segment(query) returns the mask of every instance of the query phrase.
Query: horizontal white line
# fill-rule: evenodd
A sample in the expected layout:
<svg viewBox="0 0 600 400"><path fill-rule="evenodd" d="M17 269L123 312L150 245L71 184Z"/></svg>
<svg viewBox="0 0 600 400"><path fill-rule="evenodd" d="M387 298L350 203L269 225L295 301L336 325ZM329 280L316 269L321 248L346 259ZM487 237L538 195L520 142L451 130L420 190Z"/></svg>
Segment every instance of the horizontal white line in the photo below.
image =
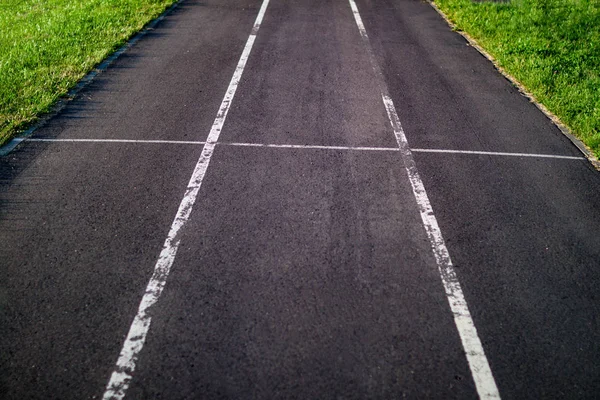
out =
<svg viewBox="0 0 600 400"><path fill-rule="evenodd" d="M367 151L399 151L399 148L373 147L364 147L342 146L309 145L276 144L245 143L235 143L219 142L220 145L236 146L245 147L256 147L279 148L302 149L313 149L336 150L344 150Z"/></svg>
<svg viewBox="0 0 600 400"><path fill-rule="evenodd" d="M220 142L215 145L222 145L238 147L253 147L276 148L303 149L341 150L360 151L387 151L398 152L399 148L377 147L351 146L304 145L283 144L248 143L234 142ZM432 149L414 148L410 151L420 153L436 153L459 154L503 156L518 157L545 158L559 159L585 160L585 157L569 156L547 154L525 153L498 152L480 151L441 149ZM27 138L22 140L38 142L58 142L75 143L80 142L103 143L166 144L204 145L207 142L201 141L156 140L113 139L63 139L41 138Z"/></svg>
<svg viewBox="0 0 600 400"><path fill-rule="evenodd" d="M543 158L566 159L581 160L585 160L585 157L564 156L560 155L525 153L496 152L480 151L459 150L441 149L418 149L412 148L411 152L438 153L465 154L483 155L504 156L526 157Z"/></svg>
<svg viewBox="0 0 600 400"><path fill-rule="evenodd" d="M122 139L60 139L38 138L28 138L27 141L42 142L71 142L75 143L80 142L105 143L139 143L144 144L148 143L153 144L185 144L204 145L206 142L198 141L187 141L165 140L144 140Z"/></svg>
<svg viewBox="0 0 600 400"><path fill-rule="evenodd" d="M278 148L303 149L345 150L366 151L400 151L396 148L376 147L331 146L321 145L304 145L282 144L245 143L218 142L214 144L238 147L255 147ZM123 139L63 139L41 138L29 138L25 140L37 142L64 142L68 143L72 142L111 143L128 143L151 144L178 144L203 145L207 142L201 141L187 141L165 140L145 140Z"/></svg>

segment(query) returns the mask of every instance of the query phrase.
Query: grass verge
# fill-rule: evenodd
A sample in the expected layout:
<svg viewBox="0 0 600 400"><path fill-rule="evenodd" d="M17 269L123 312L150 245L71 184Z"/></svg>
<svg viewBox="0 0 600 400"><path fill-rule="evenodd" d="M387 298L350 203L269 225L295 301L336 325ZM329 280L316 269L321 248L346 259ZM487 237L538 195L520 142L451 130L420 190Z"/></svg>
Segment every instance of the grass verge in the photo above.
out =
<svg viewBox="0 0 600 400"><path fill-rule="evenodd" d="M0 0L0 146L25 127L35 121L39 115L49 111L54 103L79 81L92 68L124 43L147 23L162 13L174 0Z"/></svg>
<svg viewBox="0 0 600 400"><path fill-rule="evenodd" d="M459 30L466 32L494 57L498 65L519 81L541 103L555 115L600 158L600 3L596 0L512 0L508 2L474 2L470 0L435 0L435 5L443 11Z"/></svg>

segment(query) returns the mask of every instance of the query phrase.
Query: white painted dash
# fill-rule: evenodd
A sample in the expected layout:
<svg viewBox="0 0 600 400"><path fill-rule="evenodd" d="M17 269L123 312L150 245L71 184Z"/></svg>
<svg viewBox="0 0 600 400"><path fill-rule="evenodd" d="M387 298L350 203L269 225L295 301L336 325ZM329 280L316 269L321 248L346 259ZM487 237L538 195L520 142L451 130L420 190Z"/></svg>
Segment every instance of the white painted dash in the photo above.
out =
<svg viewBox="0 0 600 400"><path fill-rule="evenodd" d="M402 127L382 72L373 52L366 30L354 0L349 0L350 5L359 31L369 55L372 67L377 79L385 108L398 145L419 210L423 224L431 245L443 285L475 384L478 395L482 399L499 399L500 396L490 367L471 315L447 248L424 186L419 174L406 137Z"/></svg>
<svg viewBox="0 0 600 400"><path fill-rule="evenodd" d="M258 31L270 0L263 0L262 5L220 107L200 156L191 177L185 193L154 268L154 272L148 284L133 321L103 396L104 400L123 399L130 384L137 361L146 339L151 322L151 310L160 298L173 263L180 243L180 232L189 219L194 204L204 177L239 83Z"/></svg>

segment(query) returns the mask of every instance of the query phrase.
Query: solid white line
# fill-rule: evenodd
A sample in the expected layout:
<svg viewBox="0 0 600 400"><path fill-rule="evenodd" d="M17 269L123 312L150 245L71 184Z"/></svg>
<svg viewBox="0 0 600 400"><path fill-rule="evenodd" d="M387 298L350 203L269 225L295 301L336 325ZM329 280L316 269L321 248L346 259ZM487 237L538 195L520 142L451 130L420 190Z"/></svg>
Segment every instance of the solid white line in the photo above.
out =
<svg viewBox="0 0 600 400"><path fill-rule="evenodd" d="M107 385L103 399L123 399L130 384L139 354L143 347L151 322L151 309L158 301L162 293L181 240L179 236L181 230L186 224L189 218L198 193L229 110L268 4L270 0L263 0L262 5L220 107L198 161L191 177L185 193L164 244L147 287L122 348L114 370Z"/></svg>
<svg viewBox="0 0 600 400"><path fill-rule="evenodd" d="M187 141L165 140L146 140L124 139L61 139L39 138L28 138L27 141L40 142L55 142L78 143L82 142L101 143L123 143L146 144L184 144L199 145L203 145L207 142L201 141Z"/></svg>
<svg viewBox="0 0 600 400"><path fill-rule="evenodd" d="M560 159L581 160L585 160L587 159L584 157L554 155L546 154L524 153L497 152L479 151L460 150L440 149L429 149L411 148L411 152L436 153L465 154L480 155L507 156L521 157L544 158Z"/></svg>
<svg viewBox="0 0 600 400"><path fill-rule="evenodd" d="M216 145L222 145L238 147L255 147L278 148L303 149L345 150L368 151L399 151L398 148L374 147L331 146L321 145L304 145L282 144L245 143L227 142L220 142ZM207 142L199 141L156 140L115 139L63 139L41 138L29 138L24 140L38 142L57 142L74 143L78 142L107 143L123 143L146 144L178 144L203 145Z"/></svg>
<svg viewBox="0 0 600 400"><path fill-rule="evenodd" d="M396 147L392 148L384 147L339 146L317 145L270 144L258 143L220 142L216 145L221 145L239 147L254 147L277 148L302 149L344 150L357 151L401 151ZM43 138L16 138L12 140L20 142L25 140L35 142L52 142L75 143L83 142L100 143L122 143L145 144L175 144L198 145L203 145L207 142L201 141L157 140L116 139L65 139ZM586 160L586 157L554 155L548 154L524 153L498 152L480 151L441 149L434 149L412 148L411 152L428 153L467 154L478 155L484 155L537 158L565 159L574 160Z"/></svg>
<svg viewBox="0 0 600 400"><path fill-rule="evenodd" d="M419 174L405 135L382 73L374 54L365 28L354 0L349 0L357 26L369 55L371 63L379 84L383 102L393 129L421 216L426 231L435 257L440 275L461 341L468 361L478 394L481 399L500 399L499 393L486 356L479 338L465 298L436 218L434 214L424 186Z"/></svg>
<svg viewBox="0 0 600 400"><path fill-rule="evenodd" d="M304 145L282 144L245 143L227 142L220 142L214 144L237 147L254 147L277 148L304 149L344 150L367 151L398 151L398 148L372 147L333 146L319 145ZM41 138L29 138L24 140L38 142L58 142L73 143L77 142L108 143L123 143L146 144L176 144L203 145L208 142L198 141L157 140L114 139L63 139Z"/></svg>
<svg viewBox="0 0 600 400"><path fill-rule="evenodd" d="M302 149L312 149L335 150L367 151L398 151L398 148L372 147L363 147L341 146L312 145L304 145L282 144L271 144L249 143L235 143L221 142L220 145L234 146L245 147L254 147L277 148Z"/></svg>

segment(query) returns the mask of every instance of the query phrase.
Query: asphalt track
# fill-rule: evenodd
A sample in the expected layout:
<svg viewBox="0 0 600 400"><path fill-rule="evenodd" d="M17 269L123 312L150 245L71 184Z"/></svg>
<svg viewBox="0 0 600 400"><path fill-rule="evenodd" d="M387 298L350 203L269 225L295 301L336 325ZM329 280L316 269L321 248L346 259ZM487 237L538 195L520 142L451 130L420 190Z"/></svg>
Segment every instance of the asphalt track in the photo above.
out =
<svg viewBox="0 0 600 400"><path fill-rule="evenodd" d="M474 382L481 373L473 366L472 342L465 344L463 319L473 322L495 385L501 398L595 398L600 388L600 300L600 176L561 132L424 2L403 0L356 1L369 39L362 38L348 0L270 0L259 30L255 24L262 3L257 0L185 0L28 140L0 160L0 248L2 272L0 283L0 394L3 399L92 399L113 396L107 387L143 297L152 278L196 164L209 154L193 207L177 236L177 252L157 301L147 311L152 320L122 394L131 399L264 398L474 398L492 395ZM427 217L438 224L470 314L452 312L436 244ZM240 58L252 31L255 39L216 144L209 137ZM381 98L388 91L411 149L404 151ZM409 165L414 161L433 212L425 212Z"/></svg>

